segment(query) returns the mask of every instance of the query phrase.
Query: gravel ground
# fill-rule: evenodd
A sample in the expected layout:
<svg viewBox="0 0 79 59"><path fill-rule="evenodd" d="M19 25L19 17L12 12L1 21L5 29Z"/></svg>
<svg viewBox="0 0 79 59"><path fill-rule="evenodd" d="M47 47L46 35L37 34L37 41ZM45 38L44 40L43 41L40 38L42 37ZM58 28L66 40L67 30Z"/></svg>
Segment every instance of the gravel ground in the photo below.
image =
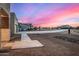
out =
<svg viewBox="0 0 79 59"><path fill-rule="evenodd" d="M63 37L64 36L71 37L65 34L56 33L52 33L50 34L29 34L30 38L33 40L37 40L41 42L44 46L45 47L32 48L18 49L14 50L10 50L9 55L18 56L79 56L79 44L73 43L75 42L71 42L64 40L59 39L54 37L57 36L61 35ZM79 37L79 36L77 36L77 40ZM72 38L72 35L71 36ZM76 38L75 37L75 39L76 39Z"/></svg>

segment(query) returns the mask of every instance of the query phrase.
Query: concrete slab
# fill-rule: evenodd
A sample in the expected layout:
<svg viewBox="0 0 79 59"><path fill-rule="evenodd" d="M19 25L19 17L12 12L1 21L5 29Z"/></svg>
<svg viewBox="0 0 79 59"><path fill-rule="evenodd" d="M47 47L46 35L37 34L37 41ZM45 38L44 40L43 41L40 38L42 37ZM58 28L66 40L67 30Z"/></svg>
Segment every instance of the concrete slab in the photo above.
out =
<svg viewBox="0 0 79 59"><path fill-rule="evenodd" d="M39 34L50 33L55 33L67 31L67 29L59 29L61 30L56 29L58 30L54 30L46 31L27 31L17 32L17 34L24 34L22 33L31 34Z"/></svg>
<svg viewBox="0 0 79 59"><path fill-rule="evenodd" d="M31 40L31 38L27 35L26 31L25 33L22 33L21 36L21 41L24 40Z"/></svg>
<svg viewBox="0 0 79 59"><path fill-rule="evenodd" d="M42 47L44 45L42 44L37 40L25 40L23 41L18 41L14 42L13 47L12 45L12 49L25 48L29 48L38 47Z"/></svg>
<svg viewBox="0 0 79 59"><path fill-rule="evenodd" d="M41 44L38 40L31 40L31 38L26 34L28 33L22 33L21 36L21 41L17 41L4 44L4 47L11 47L11 49L26 48L30 48L37 47L43 47L45 45Z"/></svg>

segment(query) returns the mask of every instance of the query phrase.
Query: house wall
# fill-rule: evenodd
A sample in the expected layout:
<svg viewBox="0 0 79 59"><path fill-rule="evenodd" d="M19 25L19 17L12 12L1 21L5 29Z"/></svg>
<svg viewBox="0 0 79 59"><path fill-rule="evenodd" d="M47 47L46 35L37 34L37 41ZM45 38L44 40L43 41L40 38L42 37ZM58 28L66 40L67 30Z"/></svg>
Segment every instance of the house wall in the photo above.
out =
<svg viewBox="0 0 79 59"><path fill-rule="evenodd" d="M10 28L11 30L10 31L12 37L18 30L16 27L18 25L17 18L15 14L16 13L11 12L10 15ZM16 32L16 30L17 30L17 31Z"/></svg>
<svg viewBox="0 0 79 59"><path fill-rule="evenodd" d="M0 8L2 8L5 11L5 13L7 13L9 15L7 16L7 21L6 21L6 24L5 21L3 21L1 23L3 23L3 25L0 25L3 28L0 28L0 39L1 41L9 41L10 40L10 26L9 26L10 22L9 22L9 19L10 19L10 4L7 4L7 3L0 3ZM0 20L5 20L5 18L1 18ZM6 28L4 28L5 26ZM7 24L7 25L6 25Z"/></svg>
<svg viewBox="0 0 79 59"><path fill-rule="evenodd" d="M8 3L0 3L0 7L1 7L7 12L8 16L10 12L10 4Z"/></svg>

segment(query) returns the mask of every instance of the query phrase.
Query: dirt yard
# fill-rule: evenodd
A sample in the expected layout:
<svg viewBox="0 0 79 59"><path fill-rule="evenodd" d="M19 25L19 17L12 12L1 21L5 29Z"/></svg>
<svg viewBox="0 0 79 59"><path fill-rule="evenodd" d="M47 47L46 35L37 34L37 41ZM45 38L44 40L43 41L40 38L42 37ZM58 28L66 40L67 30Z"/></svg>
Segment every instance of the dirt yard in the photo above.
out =
<svg viewBox="0 0 79 59"><path fill-rule="evenodd" d="M79 38L78 34L77 36L75 35L71 35L71 36L64 34L56 33L52 33L54 34L36 34L32 35L34 34L29 34L30 38L33 40L37 40L41 42L44 46L44 47L33 48L29 48L21 49L11 50L9 53L9 55L20 56L79 56L79 44L77 43L71 42L69 41L56 38L54 37L57 36L61 35L63 38L63 36L66 37L77 37L74 39L78 39Z"/></svg>

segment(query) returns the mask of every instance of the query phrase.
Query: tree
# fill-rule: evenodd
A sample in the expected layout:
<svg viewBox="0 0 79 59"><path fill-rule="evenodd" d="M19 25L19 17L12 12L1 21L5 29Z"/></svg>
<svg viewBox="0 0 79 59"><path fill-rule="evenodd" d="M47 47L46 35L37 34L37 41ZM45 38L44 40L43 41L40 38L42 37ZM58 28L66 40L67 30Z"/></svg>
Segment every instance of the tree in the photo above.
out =
<svg viewBox="0 0 79 59"><path fill-rule="evenodd" d="M37 27L32 28L35 30L37 30Z"/></svg>
<svg viewBox="0 0 79 59"><path fill-rule="evenodd" d="M79 26L77 26L76 29L79 29Z"/></svg>

